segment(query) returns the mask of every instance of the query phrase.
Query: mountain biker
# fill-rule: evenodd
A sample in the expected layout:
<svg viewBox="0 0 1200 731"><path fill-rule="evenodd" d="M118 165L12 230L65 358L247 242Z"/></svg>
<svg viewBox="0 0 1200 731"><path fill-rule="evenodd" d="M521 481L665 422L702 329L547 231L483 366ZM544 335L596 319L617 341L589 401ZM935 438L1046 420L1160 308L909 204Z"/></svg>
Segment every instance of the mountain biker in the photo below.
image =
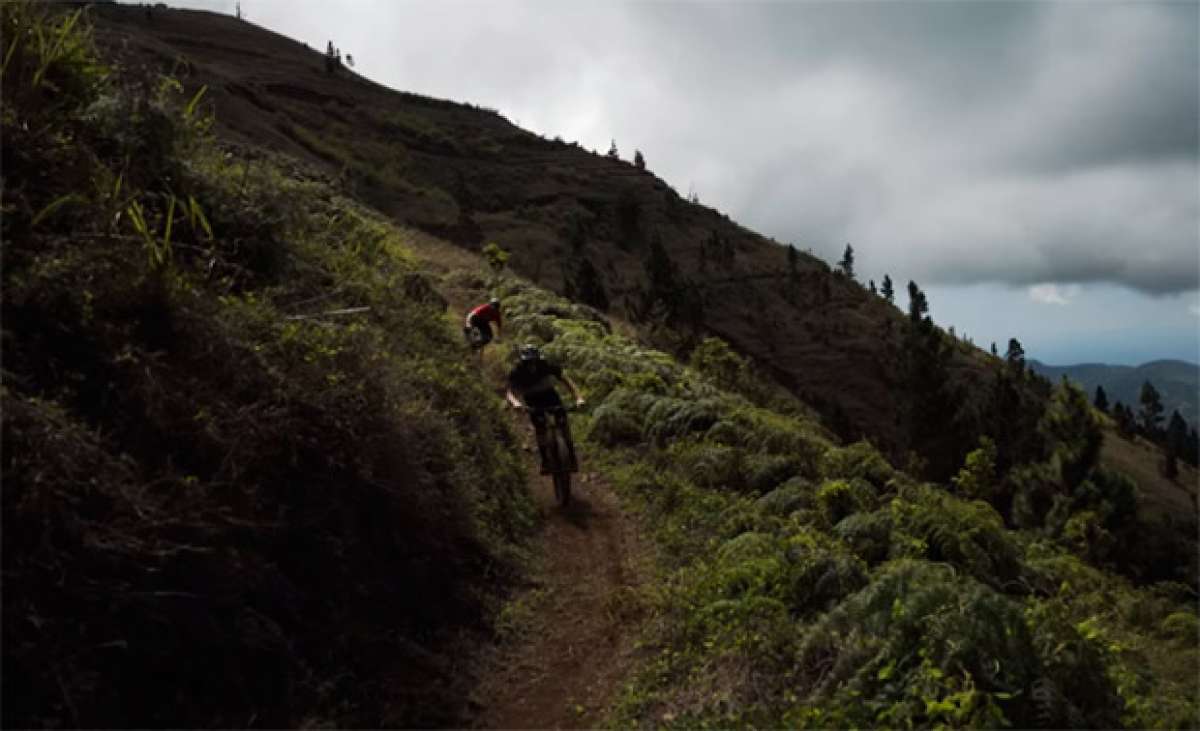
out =
<svg viewBox="0 0 1200 731"><path fill-rule="evenodd" d="M464 333L473 346L481 351L493 338L488 322L494 322L496 326L496 337L499 338L502 334L501 301L497 298L492 298L488 303L482 304L470 310L465 319ZM479 332L478 338L472 339L472 330Z"/></svg>
<svg viewBox="0 0 1200 731"><path fill-rule="evenodd" d="M548 471L547 449L549 442L546 427L546 410L564 407L562 401L555 388L554 379L564 383L579 407L585 403L574 383L564 375L562 368L543 359L539 348L532 344L524 344L519 351L520 362L508 374L508 388L505 395L508 402L514 408L528 410L536 433L543 473ZM571 450L570 460L573 466L575 461L573 444L568 431L567 435ZM563 423L566 430L567 423L564 417Z"/></svg>

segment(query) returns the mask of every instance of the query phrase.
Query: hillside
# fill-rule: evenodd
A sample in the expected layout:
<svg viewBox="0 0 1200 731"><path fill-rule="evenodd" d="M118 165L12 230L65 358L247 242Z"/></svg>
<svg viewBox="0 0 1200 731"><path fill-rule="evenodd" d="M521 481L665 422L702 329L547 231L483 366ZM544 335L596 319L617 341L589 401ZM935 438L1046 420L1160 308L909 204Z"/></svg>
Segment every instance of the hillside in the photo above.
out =
<svg viewBox="0 0 1200 731"><path fill-rule="evenodd" d="M86 18L63 6L5 2L0 11L8 51L3 74L3 281L0 290L3 330L3 726L8 727L245 727L462 725L472 678L462 659L493 636L497 607L521 575L535 514L513 428L489 390L464 363L442 300L396 228L289 159L235 157L215 145L209 117L171 79L104 65L92 52Z"/></svg>
<svg viewBox="0 0 1200 731"><path fill-rule="evenodd" d="M105 7L104 56L93 48L87 16L63 5L0 4L5 51L2 124L3 562L3 722L5 727L446 727L486 726L887 728L1182 728L1200 724L1200 574L1194 470L1184 467L1178 484L1140 484L1111 462L1147 469L1143 443L1120 440L1080 390L1036 377L1019 358L989 358L809 262L817 292L830 287L830 322L857 312L861 327L826 333L831 364L882 339L868 336L880 322L907 364L852 375L903 405L897 415L945 460L969 441L969 452L936 481L919 453L895 461L870 439L841 439L853 418L829 401L807 404L793 383L700 326L685 348L656 319L680 290L630 295L628 311L602 310L520 270L563 262L554 238L539 260L514 247L516 270L491 265L451 232L389 205L388 188L217 122L231 96L197 85L198 66L160 63L187 43L209 54L219 35L229 56L257 49L258 74L272 74L279 36L208 14ZM583 463L576 509L539 521L549 490L530 461L525 418L503 412L498 390L516 357L510 343L535 342L579 384L589 403L570 417ZM507 337L476 361L458 332L465 303L502 297ZM660 285L679 274L653 237L626 260ZM294 129L284 111L240 109L243 130ZM317 80L382 95L372 113L406 97L316 68ZM445 161L470 141L470 125L437 139ZM417 108L489 115L421 99ZM123 46L119 27L152 26ZM344 147L370 151L370 136Z"/></svg>
<svg viewBox="0 0 1200 731"><path fill-rule="evenodd" d="M1155 361L1134 367L1099 364L1081 364L1053 367L1031 359L1029 366L1055 383L1064 375L1080 385L1092 396L1099 385L1103 387L1111 404L1120 401L1136 410L1140 403L1140 389L1147 380L1159 391L1167 417L1175 409L1193 428L1200 425L1200 368L1197 364L1174 360Z"/></svg>
<svg viewBox="0 0 1200 731"><path fill-rule="evenodd" d="M387 215L472 250L493 239L512 252L513 269L542 286L578 297L638 324L670 350L684 353L705 335L717 335L753 360L758 375L773 378L820 411L828 425L844 438L868 437L896 461L904 461L911 449L923 454L936 476L946 477L982 432L977 413L990 398L995 366L983 353L964 344L949 351L946 382L961 409L936 418L961 425L948 435L929 434L901 364L904 359L901 311L801 250L791 263L786 248L738 225L720 212L685 199L648 170L522 130L492 110L385 89L343 68L328 74L321 51L231 17L192 11L156 11L151 21L136 7L108 6L98 10L99 40L126 63L177 74L189 91L205 85L223 136L284 152L323 168L346 194L359 197ZM658 281L649 272L654 252L661 252ZM893 273L903 299L903 272Z"/></svg>

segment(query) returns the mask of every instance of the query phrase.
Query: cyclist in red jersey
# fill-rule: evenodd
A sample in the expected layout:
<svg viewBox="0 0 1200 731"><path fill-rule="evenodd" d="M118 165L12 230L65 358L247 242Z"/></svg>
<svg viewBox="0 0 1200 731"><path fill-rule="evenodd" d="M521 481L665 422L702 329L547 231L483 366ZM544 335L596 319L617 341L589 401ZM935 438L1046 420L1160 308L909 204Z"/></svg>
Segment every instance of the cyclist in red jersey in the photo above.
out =
<svg viewBox="0 0 1200 731"><path fill-rule="evenodd" d="M493 338L489 323L494 322L496 327L496 338L498 339L502 334L501 304L499 298L493 298L487 303L477 306L467 314L464 326L464 334L474 347L482 352L482 348L488 344ZM472 338L473 331L478 334Z"/></svg>

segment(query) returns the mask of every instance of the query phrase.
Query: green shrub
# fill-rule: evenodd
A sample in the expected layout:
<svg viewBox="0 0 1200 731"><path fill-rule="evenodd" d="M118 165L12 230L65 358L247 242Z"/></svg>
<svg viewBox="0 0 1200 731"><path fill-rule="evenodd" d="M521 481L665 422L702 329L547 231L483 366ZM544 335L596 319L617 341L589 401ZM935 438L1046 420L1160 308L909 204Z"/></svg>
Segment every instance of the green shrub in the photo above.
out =
<svg viewBox="0 0 1200 731"><path fill-rule="evenodd" d="M878 510L870 513L865 512L853 514L838 522L834 528L834 533L857 556L870 565L876 565L887 559L892 542L891 534L892 528L892 516L889 510Z"/></svg>
<svg viewBox="0 0 1200 731"><path fill-rule="evenodd" d="M983 501L963 502L936 488L921 486L904 490L890 503L893 526L891 555L897 557L924 557L931 561L945 561L969 573L977 579L998 589L1006 588L1020 574L1020 553L1005 529L999 514L989 505Z"/></svg>
<svg viewBox="0 0 1200 731"><path fill-rule="evenodd" d="M765 514L774 515L784 517L797 510L811 508L816 505L815 497L816 489L814 485L806 479L801 477L794 477L759 498L756 503Z"/></svg>
<svg viewBox="0 0 1200 731"><path fill-rule="evenodd" d="M973 696L963 725L996 725L1005 718L1010 722L1024 720L1019 700L1037 677L1037 659L1031 651L1031 639L1019 607L985 586L930 563L903 561L885 565L867 586L815 622L804 634L797 653L799 699L835 715L845 715L848 725L925 725L947 720L938 716L962 708L962 702L945 709L939 704L969 688ZM795 712L784 720L801 719L807 711Z"/></svg>
<svg viewBox="0 0 1200 731"><path fill-rule="evenodd" d="M1194 648L1200 640L1200 620L1194 612L1180 611L1171 614L1162 620L1159 630L1163 635L1187 643Z"/></svg>
<svg viewBox="0 0 1200 731"><path fill-rule="evenodd" d="M829 479L861 478L869 482L878 490L883 490L897 472L869 442L861 441L845 447L834 447L826 450L821 461L821 474Z"/></svg>
<svg viewBox="0 0 1200 731"><path fill-rule="evenodd" d="M825 482L817 492L816 498L830 524L834 525L852 514L873 510L876 500L876 495L870 484L860 478L847 480L833 480Z"/></svg>

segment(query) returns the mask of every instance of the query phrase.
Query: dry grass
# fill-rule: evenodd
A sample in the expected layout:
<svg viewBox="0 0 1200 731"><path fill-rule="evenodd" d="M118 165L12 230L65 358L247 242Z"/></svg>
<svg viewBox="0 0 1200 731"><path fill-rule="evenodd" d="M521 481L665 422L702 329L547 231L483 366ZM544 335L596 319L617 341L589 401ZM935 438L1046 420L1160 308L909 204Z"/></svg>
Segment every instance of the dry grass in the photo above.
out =
<svg viewBox="0 0 1200 731"><path fill-rule="evenodd" d="M1105 438L1101 454L1101 461L1105 466L1124 473L1135 480L1139 487L1143 507L1150 519L1165 515L1188 516L1197 515L1198 509L1197 496L1200 491L1200 472L1180 460L1178 477L1173 480L1166 478L1162 472L1163 450L1140 437L1130 440L1123 437L1113 428L1105 431Z"/></svg>

